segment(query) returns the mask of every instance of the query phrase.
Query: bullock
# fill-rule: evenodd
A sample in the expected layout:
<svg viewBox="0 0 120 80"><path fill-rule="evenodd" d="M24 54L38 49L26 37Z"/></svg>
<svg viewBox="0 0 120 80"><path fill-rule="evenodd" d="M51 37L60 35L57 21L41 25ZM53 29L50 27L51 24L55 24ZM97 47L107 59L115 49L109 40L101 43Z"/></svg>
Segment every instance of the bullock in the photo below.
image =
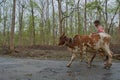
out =
<svg viewBox="0 0 120 80"><path fill-rule="evenodd" d="M104 68L109 69L111 67L112 63L112 53L109 47L111 36L109 34L105 33L99 33L87 35L76 35L72 38L67 37L65 34L64 32L60 37L59 40L59 45L63 45L67 46L72 53L72 56L70 61L67 65L67 67L70 67L76 56L79 51L81 57L81 59L83 54L87 55L87 51L88 53L90 48L91 49L97 52L98 51L99 53L99 50L102 50L107 57L106 63ZM96 54L94 54L92 58L93 59L88 59L88 65L90 68L91 64L91 63L94 58Z"/></svg>

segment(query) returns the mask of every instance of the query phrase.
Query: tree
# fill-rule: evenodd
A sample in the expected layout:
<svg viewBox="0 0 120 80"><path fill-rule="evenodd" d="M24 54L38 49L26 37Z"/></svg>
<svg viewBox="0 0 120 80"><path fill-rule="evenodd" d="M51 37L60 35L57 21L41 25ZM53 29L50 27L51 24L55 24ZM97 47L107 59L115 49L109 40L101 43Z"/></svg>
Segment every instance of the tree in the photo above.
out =
<svg viewBox="0 0 120 80"><path fill-rule="evenodd" d="M68 22L68 18L66 18L65 23L65 31L67 34ZM66 0L66 14L68 14L68 0Z"/></svg>
<svg viewBox="0 0 120 80"><path fill-rule="evenodd" d="M39 8L41 17L39 18L40 22L39 27L40 25L40 32L41 40L41 44L44 44L45 42L45 31L44 33L45 21L44 15L45 5L44 7L45 3L44 1L40 1L40 5L41 5Z"/></svg>
<svg viewBox="0 0 120 80"><path fill-rule="evenodd" d="M19 9L19 43L18 41L19 45L20 47L22 44L22 34L23 22L23 17L24 7L25 5L21 3L21 0L19 0L19 5L18 3Z"/></svg>
<svg viewBox="0 0 120 80"><path fill-rule="evenodd" d="M119 33L120 31L120 8L119 10ZM120 6L120 1L119 4Z"/></svg>
<svg viewBox="0 0 120 80"><path fill-rule="evenodd" d="M54 5L54 1L52 0L52 15L53 19L52 19L53 31L52 29L53 37L53 46L55 43L55 14Z"/></svg>
<svg viewBox="0 0 120 80"><path fill-rule="evenodd" d="M7 46L6 45L6 27L7 17L7 13L6 2L4 2L4 8L3 6L4 12L3 10L4 21L3 26L4 24L3 34L3 38L4 36L3 41L3 45Z"/></svg>
<svg viewBox="0 0 120 80"><path fill-rule="evenodd" d="M51 37L51 30L49 30L53 28L51 28L51 24L49 14L49 7L50 3L49 0L47 0L46 5L46 14L45 12L46 16L45 22L46 26L46 31L45 35L46 33L45 38L46 41L44 42L49 45L51 41L51 40L46 40L49 38L50 39Z"/></svg>
<svg viewBox="0 0 120 80"><path fill-rule="evenodd" d="M113 26L113 21L119 9L119 5L118 5L114 13L112 19L111 17L111 21L107 31L110 35L110 31Z"/></svg>
<svg viewBox="0 0 120 80"><path fill-rule="evenodd" d="M31 35L30 34L31 37L31 45L35 45L35 31L34 18L34 9L33 2L34 1L30 0L31 12L31 18L32 16L31 23L32 21L31 26L31 33L30 31Z"/></svg>
<svg viewBox="0 0 120 80"><path fill-rule="evenodd" d="M108 23L108 18L107 9L108 11L107 6L108 0L105 0L105 16L106 18L105 23L106 31L108 31L108 24L107 21Z"/></svg>
<svg viewBox="0 0 120 80"><path fill-rule="evenodd" d="M62 14L61 11L62 13L61 6L61 0L58 0L58 6L59 18L59 34L62 35Z"/></svg>
<svg viewBox="0 0 120 80"><path fill-rule="evenodd" d="M12 22L11 27L10 40L10 50L12 54L14 51L14 35L15 23L15 14L16 4L16 0L13 0L13 4L12 15Z"/></svg>
<svg viewBox="0 0 120 80"><path fill-rule="evenodd" d="M86 35L87 29L87 25L86 27L87 22L86 24L87 20L86 14L87 16L86 12L86 8L87 0L85 0L85 6L84 11L85 9L84 14L84 31Z"/></svg>
<svg viewBox="0 0 120 80"><path fill-rule="evenodd" d="M80 23L80 15L79 6L80 0L78 0L77 4L77 8L78 12L77 10L78 18L78 34L82 33L82 29Z"/></svg>

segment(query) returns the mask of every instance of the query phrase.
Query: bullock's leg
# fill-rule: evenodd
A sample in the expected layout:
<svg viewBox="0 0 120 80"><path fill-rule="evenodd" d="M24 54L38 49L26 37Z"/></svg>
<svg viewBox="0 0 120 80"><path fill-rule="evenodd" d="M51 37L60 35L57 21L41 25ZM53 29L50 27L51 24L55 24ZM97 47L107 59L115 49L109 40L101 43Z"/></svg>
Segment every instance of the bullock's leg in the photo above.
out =
<svg viewBox="0 0 120 80"><path fill-rule="evenodd" d="M113 57L109 55L108 58L108 60L107 60L104 68L107 69L109 69L112 65L111 61L112 61L111 57Z"/></svg>
<svg viewBox="0 0 120 80"><path fill-rule="evenodd" d="M72 53L72 56L70 61L67 65L67 67L70 67L76 56L76 54L74 53Z"/></svg>
<svg viewBox="0 0 120 80"><path fill-rule="evenodd" d="M109 59L108 55L106 55L104 61L107 61ZM111 51L112 56L113 54L113 52Z"/></svg>
<svg viewBox="0 0 120 80"><path fill-rule="evenodd" d="M91 68L90 58L88 58L87 67L90 68Z"/></svg>
<svg viewBox="0 0 120 80"><path fill-rule="evenodd" d="M100 50L99 54L104 60L105 61L109 60L108 59L108 55L105 54L105 52L101 52ZM104 59L104 57L105 57L105 58Z"/></svg>
<svg viewBox="0 0 120 80"><path fill-rule="evenodd" d="M84 56L84 60L88 63L88 58L87 51L87 47L85 46L83 46L81 54L83 59L83 55Z"/></svg>
<svg viewBox="0 0 120 80"><path fill-rule="evenodd" d="M96 53L95 52L90 60L90 65L91 65L93 61L96 56L96 54L99 54L103 57L103 54L100 53L102 52L96 51ZM108 56L105 56L105 60L103 61L107 61L108 60Z"/></svg>
<svg viewBox="0 0 120 80"><path fill-rule="evenodd" d="M91 59L90 58L90 63L89 61L90 67L97 53L94 53Z"/></svg>
<svg viewBox="0 0 120 80"><path fill-rule="evenodd" d="M107 61L108 59L108 55L106 55L104 61Z"/></svg>
<svg viewBox="0 0 120 80"><path fill-rule="evenodd" d="M83 55L85 56L85 60L87 64L87 65L90 69L91 65L91 59L89 55L89 52L88 54L86 50L83 50Z"/></svg>
<svg viewBox="0 0 120 80"><path fill-rule="evenodd" d="M105 68L108 69L111 67L112 63L112 53L109 53L107 57L106 55L107 60L106 61Z"/></svg>
<svg viewBox="0 0 120 80"><path fill-rule="evenodd" d="M107 62L106 60L105 68L107 69L111 67L112 63L112 52L110 50L108 44L107 46L106 44L104 49L107 54L108 58Z"/></svg>
<svg viewBox="0 0 120 80"><path fill-rule="evenodd" d="M94 59L91 59L89 54L91 54L86 52L85 55L86 53L85 57L87 62L85 63L87 63L87 67L90 68L91 66L91 61Z"/></svg>
<svg viewBox="0 0 120 80"><path fill-rule="evenodd" d="M83 55L81 51L80 53L80 62L84 61L83 60Z"/></svg>

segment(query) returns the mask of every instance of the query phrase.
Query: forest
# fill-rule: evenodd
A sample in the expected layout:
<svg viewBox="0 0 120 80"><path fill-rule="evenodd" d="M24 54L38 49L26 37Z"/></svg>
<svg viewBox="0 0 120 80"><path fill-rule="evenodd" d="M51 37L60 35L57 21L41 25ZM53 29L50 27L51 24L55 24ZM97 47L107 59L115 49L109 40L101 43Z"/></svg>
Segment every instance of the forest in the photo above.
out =
<svg viewBox="0 0 120 80"><path fill-rule="evenodd" d="M96 29L93 22L96 20L100 20L101 23L105 29L106 33L110 34L112 37L112 43L115 44L119 44L120 42L120 0L0 0L0 46L6 46L10 47L10 50L14 50L15 45L16 46L24 46L43 45L58 45L58 41L61 34L64 32L69 36L72 37L77 34L82 34L80 35L89 34L97 31L96 30Z"/></svg>

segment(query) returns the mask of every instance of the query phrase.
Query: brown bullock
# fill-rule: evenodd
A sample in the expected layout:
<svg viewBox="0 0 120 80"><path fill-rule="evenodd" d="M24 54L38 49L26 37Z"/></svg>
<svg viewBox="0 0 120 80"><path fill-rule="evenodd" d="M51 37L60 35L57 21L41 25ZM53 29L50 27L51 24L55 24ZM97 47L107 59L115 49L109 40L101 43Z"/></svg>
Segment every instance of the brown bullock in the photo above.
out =
<svg viewBox="0 0 120 80"><path fill-rule="evenodd" d="M112 53L109 48L109 45L111 36L106 33L98 33L98 34L82 35L75 35L72 40L72 38L69 38L64 34L61 35L59 41L59 45L63 45L67 46L72 53L72 56L70 61L67 65L67 67L70 67L75 58L77 53L79 52L81 56L81 59L83 54L87 55L87 53L89 50L90 49L95 50L96 52L102 49L104 52L104 56L105 54L108 58L106 61L105 68L110 68L112 64ZM88 61L88 66L90 66L92 61L96 54L94 54L91 60L89 58Z"/></svg>

